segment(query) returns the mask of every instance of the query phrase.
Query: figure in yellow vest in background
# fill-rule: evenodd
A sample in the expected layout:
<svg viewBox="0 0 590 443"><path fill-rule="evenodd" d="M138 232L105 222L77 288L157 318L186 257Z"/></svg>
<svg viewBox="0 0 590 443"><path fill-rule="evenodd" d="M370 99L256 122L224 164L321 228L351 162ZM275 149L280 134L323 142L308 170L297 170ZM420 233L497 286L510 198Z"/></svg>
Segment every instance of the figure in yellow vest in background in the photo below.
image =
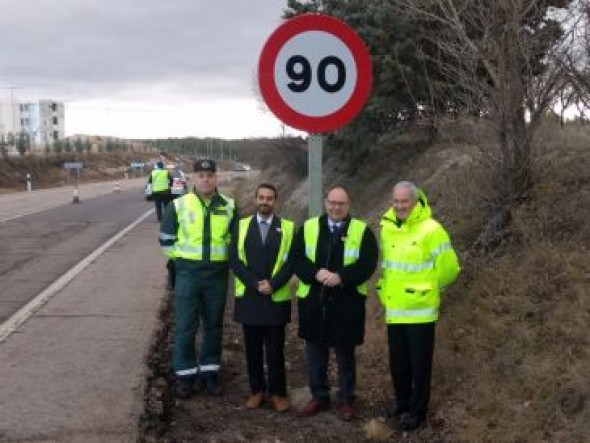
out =
<svg viewBox="0 0 590 443"><path fill-rule="evenodd" d="M327 193L324 203L326 214L308 220L295 236L293 244L293 268L300 280L297 292L299 324L299 335L305 342L311 399L299 412L299 416L310 416L330 408L330 389L327 376L327 370L331 347L335 350L338 369L339 403L336 412L340 419L347 421L356 417L355 405L356 371L355 348L364 342L365 322L365 304L367 296L367 282L375 270L378 257L378 246L374 235L364 222L350 216L350 196L346 189L337 185Z"/></svg>
<svg viewBox="0 0 590 443"><path fill-rule="evenodd" d="M165 208L171 199L171 187L174 180L168 170L164 169L164 166L162 162L158 162L155 167L151 172L147 182L151 184L152 197L155 205L157 220L161 222L163 211L164 213Z"/></svg>
<svg viewBox="0 0 590 443"><path fill-rule="evenodd" d="M266 392L276 411L283 412L289 409L284 356L285 328L291 317L291 302L289 282L292 272L288 258L294 233L294 223L273 213L277 198L277 190L272 184L261 183L255 192L256 215L241 219L237 230L233 232L230 250L230 265L235 275L235 302L234 319L243 326L247 365L251 394L246 403L248 409L260 408ZM264 372L264 354L268 371L268 383L266 383Z"/></svg>
<svg viewBox="0 0 590 443"><path fill-rule="evenodd" d="M182 398L191 397L202 387L211 395L222 395L219 375L221 360L223 319L227 292L230 233L238 219L237 211L233 200L217 192L216 164L211 160L200 160L195 163L193 176L194 190L175 200L166 208L159 235L160 244L167 255L175 261L176 277L174 291L175 324L173 358L173 368L178 380L177 395ZM203 340L197 360L195 339L201 318L203 322Z"/></svg>
<svg viewBox="0 0 590 443"><path fill-rule="evenodd" d="M424 193L410 182L400 182L393 187L393 205L383 216L381 222L380 244L382 256L382 275L378 284L380 299L385 309L389 348L389 363L396 397L388 409L388 416L401 416L400 427L404 430L413 430L419 427L426 417L430 394L430 386L436 322L439 316L440 292L453 283L460 271L458 260L445 229L431 217L431 211Z"/></svg>

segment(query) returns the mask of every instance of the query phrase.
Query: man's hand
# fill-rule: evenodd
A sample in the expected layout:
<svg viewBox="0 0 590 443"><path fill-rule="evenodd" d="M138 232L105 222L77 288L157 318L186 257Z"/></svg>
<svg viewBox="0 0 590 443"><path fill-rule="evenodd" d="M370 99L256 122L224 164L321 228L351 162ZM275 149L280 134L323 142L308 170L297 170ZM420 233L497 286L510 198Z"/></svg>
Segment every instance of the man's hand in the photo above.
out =
<svg viewBox="0 0 590 443"><path fill-rule="evenodd" d="M315 277L318 282L322 284L326 284L326 281L331 273L326 269L324 268L322 268L317 272Z"/></svg>
<svg viewBox="0 0 590 443"><path fill-rule="evenodd" d="M333 287L340 285L342 282L339 274L331 272L324 268L321 268L316 274L316 280L320 283L326 286Z"/></svg>
<svg viewBox="0 0 590 443"><path fill-rule="evenodd" d="M269 281L267 280L263 280L258 282L258 291L263 294L266 295L271 295L272 293L272 286L271 286Z"/></svg>
<svg viewBox="0 0 590 443"><path fill-rule="evenodd" d="M339 286L342 282L341 278L338 273L334 273L330 272L329 274L330 274L326 280L325 285L331 287Z"/></svg>

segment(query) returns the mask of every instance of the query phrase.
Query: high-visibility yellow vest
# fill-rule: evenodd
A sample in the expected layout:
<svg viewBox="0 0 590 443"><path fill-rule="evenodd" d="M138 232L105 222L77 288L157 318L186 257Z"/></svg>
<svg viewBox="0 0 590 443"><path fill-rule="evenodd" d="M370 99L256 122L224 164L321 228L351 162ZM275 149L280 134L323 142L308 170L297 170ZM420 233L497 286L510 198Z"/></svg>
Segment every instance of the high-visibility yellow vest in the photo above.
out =
<svg viewBox="0 0 590 443"><path fill-rule="evenodd" d="M426 323L436 321L439 315L440 295L441 288L450 285L456 278L460 270L458 260L447 233L441 225L430 217L431 212L422 193L424 203L418 203L406 221L399 226L395 223L396 215L392 208L385 213L382 219L380 236L382 257L382 275L377 285L380 299L386 310L386 323Z"/></svg>
<svg viewBox="0 0 590 443"><path fill-rule="evenodd" d="M198 261L203 259L204 243L204 229L205 211L209 211L210 215L210 261L223 262L228 260L228 250L230 238L230 224L234 214L235 208L234 200L224 195L219 195L228 203L224 206L217 206L206 208L201 201L194 193L191 192L173 201L175 206L178 224L177 238L172 251L168 255L172 257Z"/></svg>
<svg viewBox="0 0 590 443"><path fill-rule="evenodd" d="M349 223L344 244L344 254L343 263L345 266L355 263L359 258L363 235L367 225L362 221L352 218ZM304 232L304 238L306 255L311 261L315 263L317 246L319 234L319 216L306 221L303 226ZM297 292L297 296L301 298L307 297L312 286L299 281ZM366 296L368 292L366 281L357 287L358 292Z"/></svg>
<svg viewBox="0 0 590 443"><path fill-rule="evenodd" d="M287 261L294 233L294 223L281 217L281 241L278 254L272 272L272 276L275 276ZM247 267L247 259L245 251L245 239L251 222L254 217L242 218L239 223L238 242L237 246L238 250L238 257ZM288 283L272 292L272 300L276 302L282 302L290 299L290 288ZM235 279L235 297L242 297L245 292L245 285L237 276Z"/></svg>
<svg viewBox="0 0 590 443"><path fill-rule="evenodd" d="M151 173L152 182L151 183L153 192L160 192L165 191L169 189L169 175L166 170L158 169L154 169Z"/></svg>

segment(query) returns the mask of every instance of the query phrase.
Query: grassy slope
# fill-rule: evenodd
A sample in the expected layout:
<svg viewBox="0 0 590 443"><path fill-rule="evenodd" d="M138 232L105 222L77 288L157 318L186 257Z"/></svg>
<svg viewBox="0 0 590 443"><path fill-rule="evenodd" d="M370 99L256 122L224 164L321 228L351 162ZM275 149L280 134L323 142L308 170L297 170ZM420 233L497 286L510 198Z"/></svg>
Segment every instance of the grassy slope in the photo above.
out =
<svg viewBox="0 0 590 443"><path fill-rule="evenodd" d="M441 142L427 148L416 134L382 142L362 164L347 172L342 170L343 158L332 154L325 160L326 184L345 183L352 189L355 213L369 220L376 232L380 215L388 206L391 185L402 178L414 181L425 189L438 218L447 228L462 259L464 271L456 285L445 295L438 330L430 426L417 434L418 441L584 441L590 432L590 389L588 383L590 323L590 265L587 260L590 241L590 129L586 127L544 128L536 142L535 183L527 203L518 209L506 239L493 254L477 254L472 248L484 220L481 196L487 189L485 159L479 148L488 135L484 128L465 124L445 131ZM381 309L373 296L369 303L366 343L360 350L359 387L361 395L384 399L392 394L388 375L385 337ZM300 221L306 216L306 184L294 186L287 166L265 172L262 177L282 186L283 212ZM254 191L248 187L245 191L248 196Z"/></svg>

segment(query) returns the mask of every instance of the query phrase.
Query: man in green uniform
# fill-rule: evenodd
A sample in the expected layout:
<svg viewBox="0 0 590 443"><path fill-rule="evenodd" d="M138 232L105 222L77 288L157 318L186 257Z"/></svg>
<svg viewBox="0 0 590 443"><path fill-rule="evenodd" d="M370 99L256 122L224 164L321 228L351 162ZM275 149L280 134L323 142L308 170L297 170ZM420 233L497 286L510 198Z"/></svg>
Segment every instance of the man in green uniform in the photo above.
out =
<svg viewBox="0 0 590 443"><path fill-rule="evenodd" d="M175 261L176 276L174 293L175 323L173 358L173 368L178 380L177 396L188 399L202 386L211 395L222 395L222 389L218 375L220 368L224 307L225 309L228 278L228 252L230 240L230 233L238 219L237 209L233 200L217 191L216 164L211 160L198 160L194 166L194 190L175 200L166 209L160 230L159 240L164 252ZM195 346L195 339L201 318L203 322L203 338L198 357Z"/></svg>

